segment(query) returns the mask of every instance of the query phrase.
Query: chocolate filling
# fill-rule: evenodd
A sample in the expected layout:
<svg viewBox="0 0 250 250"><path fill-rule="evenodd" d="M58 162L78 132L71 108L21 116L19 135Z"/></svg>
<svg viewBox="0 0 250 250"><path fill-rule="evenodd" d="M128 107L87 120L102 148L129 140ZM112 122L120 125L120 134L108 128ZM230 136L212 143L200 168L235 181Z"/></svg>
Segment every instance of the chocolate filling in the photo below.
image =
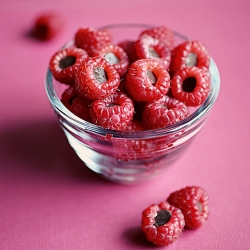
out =
<svg viewBox="0 0 250 250"><path fill-rule="evenodd" d="M68 56L64 57L64 58L60 60L59 65L60 68L63 69L64 69L75 64L76 60L76 57L74 56Z"/></svg>
<svg viewBox="0 0 250 250"><path fill-rule="evenodd" d="M93 71L95 79L100 83L102 83L106 82L108 78L106 73L104 69L100 67L97 67L96 69L95 67Z"/></svg>
<svg viewBox="0 0 250 250"><path fill-rule="evenodd" d="M190 52L187 57L185 63L187 67L189 67L196 66L197 64L197 55L195 53L191 52Z"/></svg>
<svg viewBox="0 0 250 250"><path fill-rule="evenodd" d="M186 78L183 82L182 87L183 91L191 93L195 89L196 85L196 78L194 77L190 77Z"/></svg>
<svg viewBox="0 0 250 250"><path fill-rule="evenodd" d="M148 70L147 72L147 76L152 83L153 84L155 84L157 80L156 76L155 75L152 71Z"/></svg>
<svg viewBox="0 0 250 250"><path fill-rule="evenodd" d="M164 225L169 221L171 217L171 213L169 211L165 210L162 210L158 212L156 217L155 218L155 222L154 224L156 227Z"/></svg>
<svg viewBox="0 0 250 250"><path fill-rule="evenodd" d="M119 62L119 60L114 53L110 52L106 54L105 53L104 57L111 65L116 64L120 63Z"/></svg>

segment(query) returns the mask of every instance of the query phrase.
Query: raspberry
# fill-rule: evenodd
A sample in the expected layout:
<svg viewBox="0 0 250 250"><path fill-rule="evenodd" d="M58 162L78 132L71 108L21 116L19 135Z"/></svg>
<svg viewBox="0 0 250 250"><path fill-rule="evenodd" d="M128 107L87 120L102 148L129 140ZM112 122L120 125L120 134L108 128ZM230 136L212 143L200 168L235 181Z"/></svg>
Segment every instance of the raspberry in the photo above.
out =
<svg viewBox="0 0 250 250"><path fill-rule="evenodd" d="M139 40L136 41L135 45L136 53L139 59L143 59L152 58L161 62L163 66L167 69L169 68L171 59L171 53L170 49L166 47L166 46L163 42L148 35L142 35Z"/></svg>
<svg viewBox="0 0 250 250"><path fill-rule="evenodd" d="M173 49L174 45L174 41L175 41L174 35L172 30L165 26L158 26L156 27L142 31L140 35L140 37L144 36L146 34L156 39L163 41L170 50Z"/></svg>
<svg viewBox="0 0 250 250"><path fill-rule="evenodd" d="M154 204L145 209L142 213L142 230L149 241L153 243L157 246L167 246L175 241L180 236L185 225L184 218L182 212L178 209L166 202L162 202L158 205Z"/></svg>
<svg viewBox="0 0 250 250"><path fill-rule="evenodd" d="M126 129L126 131L142 131L144 130L144 126L142 122L138 120L134 119L132 119L130 123Z"/></svg>
<svg viewBox="0 0 250 250"><path fill-rule="evenodd" d="M124 93L120 92L116 92L115 94L102 99L96 100L93 102L90 111L93 123L97 125L101 126L104 128L118 130L126 130L126 129L130 123L133 116L134 110L134 108L132 100L125 95Z"/></svg>
<svg viewBox="0 0 250 250"><path fill-rule="evenodd" d="M133 99L139 102L147 102L159 99L164 96L168 92L170 85L170 77L168 72L163 67L159 62L153 59L143 59L135 62L131 65L126 75L126 87L129 93Z"/></svg>
<svg viewBox="0 0 250 250"><path fill-rule="evenodd" d="M194 66L208 69L209 67L210 61L210 57L208 52L205 46L200 42L195 40L196 41L186 41L182 43L173 49L171 53L171 61L170 70L173 75L176 71L177 71L186 67L190 67Z"/></svg>
<svg viewBox="0 0 250 250"><path fill-rule="evenodd" d="M118 46L120 46L125 51L128 56L130 63L130 64L134 62L139 59L136 53L135 42L136 41L130 40L125 40L123 41L119 43L118 42Z"/></svg>
<svg viewBox="0 0 250 250"><path fill-rule="evenodd" d="M39 15L35 21L34 27L32 32L34 37L40 40L44 40L44 41L53 39L55 37L59 34L62 29L63 23L62 18L58 15L54 13L45 13L40 15Z"/></svg>
<svg viewBox="0 0 250 250"><path fill-rule="evenodd" d="M81 28L76 32L75 37L75 45L78 47L83 49L87 51L90 56L94 56L92 54L95 49L97 49L98 50L107 45L112 44L113 38L112 33L108 30L97 30L93 28L89 27L85 28Z"/></svg>
<svg viewBox="0 0 250 250"><path fill-rule="evenodd" d="M188 228L192 229L196 229L200 227L204 224L208 217L209 213L208 201L209 199L208 193L202 188L197 186L189 186L173 193L167 198L167 201L172 205L180 209L181 209L185 219L185 226Z"/></svg>
<svg viewBox="0 0 250 250"><path fill-rule="evenodd" d="M183 69L178 71L173 75L172 80L171 87L171 91L173 95L176 99L186 103L187 106L197 106L203 103L206 99L209 93L210 89L210 78L209 71L196 67L191 67L187 68L183 68Z"/></svg>
<svg viewBox="0 0 250 250"><path fill-rule="evenodd" d="M64 91L61 97L61 102L73 113L77 116L86 121L91 122L90 109L91 104L91 100L81 97L79 95L74 86L70 86L69 88Z"/></svg>
<svg viewBox="0 0 250 250"><path fill-rule="evenodd" d="M114 66L114 67L117 71L119 73L120 77L123 77L127 71L129 66L129 59L127 55L123 49L117 45L112 45L112 44L104 47L99 50L95 50L92 55L105 58L110 64Z"/></svg>
<svg viewBox="0 0 250 250"><path fill-rule="evenodd" d="M55 79L62 83L68 84L70 85L75 83L75 79L78 66L82 60L88 57L88 55L86 51L82 49L78 48L71 47L69 48L63 49L57 52L52 56L50 60L49 67Z"/></svg>
<svg viewBox="0 0 250 250"><path fill-rule="evenodd" d="M148 102L145 106L143 113L143 117L144 125L149 129L153 129L162 128L167 126L172 125L184 119L188 116L188 111L187 106L183 103L175 99L169 97L169 96L165 96L158 100L152 102Z"/></svg>
<svg viewBox="0 0 250 250"><path fill-rule="evenodd" d="M79 66L77 71L75 83L78 93L85 98L93 100L106 97L115 93L119 85L120 81L120 77L115 68L107 61L103 58L99 57L89 57L82 61Z"/></svg>

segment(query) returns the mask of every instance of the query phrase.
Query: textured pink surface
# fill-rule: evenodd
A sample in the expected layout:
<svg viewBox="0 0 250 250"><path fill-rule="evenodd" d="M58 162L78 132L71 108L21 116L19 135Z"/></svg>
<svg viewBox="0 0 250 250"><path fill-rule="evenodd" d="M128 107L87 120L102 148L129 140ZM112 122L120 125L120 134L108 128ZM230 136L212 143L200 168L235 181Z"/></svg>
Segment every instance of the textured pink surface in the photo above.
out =
<svg viewBox="0 0 250 250"><path fill-rule="evenodd" d="M250 159L249 155L250 135L248 128L250 124L249 107L250 84L249 67L250 35L249 31L250 17L250 2L246 0L222 1L213 0L195 1L180 0L174 1L158 0L92 1L17 1L8 0L0 2L1 67L0 104L0 250L15 249L21 250L34 249L152 249L151 245L144 239L140 229L141 211L152 203L158 203L165 199L172 191L188 185L200 185L206 189L210 195L210 205L211 213L208 221L203 227L195 231L186 230L176 243L167 248L170 249L250 249L250 194ZM79 26L96 26L123 22L151 23L157 25L165 24L172 28L201 41L205 44L217 63L221 74L221 91L207 124L182 158L157 179L134 186L125 186L114 184L102 179L84 167L70 147L57 124L44 90L44 75L48 61L53 52L67 40ZM54 41L47 43L39 43L29 38L27 34L36 14L46 10L57 10L64 17L66 24L63 33Z"/></svg>

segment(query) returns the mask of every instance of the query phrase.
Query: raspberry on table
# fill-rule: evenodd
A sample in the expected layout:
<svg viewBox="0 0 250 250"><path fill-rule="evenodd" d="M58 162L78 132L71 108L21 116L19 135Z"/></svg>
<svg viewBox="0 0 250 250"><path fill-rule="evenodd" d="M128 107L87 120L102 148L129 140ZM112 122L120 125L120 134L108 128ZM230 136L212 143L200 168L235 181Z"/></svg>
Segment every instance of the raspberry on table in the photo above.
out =
<svg viewBox="0 0 250 250"><path fill-rule="evenodd" d="M85 27L87 28L82 28L78 29L76 33L74 38L76 47L82 48L88 52L89 56L93 56L92 52L96 49L98 50L105 46L112 44L113 40L113 36L111 32L108 30L102 29L104 30L98 30L91 27Z"/></svg>
<svg viewBox="0 0 250 250"><path fill-rule="evenodd" d="M79 65L82 60L88 57L88 55L86 51L82 49L73 47L69 47L69 48L62 49L56 52L51 58L49 63L49 67L51 72L56 80L62 83L64 83L70 85L74 84L76 75L77 69Z"/></svg>
<svg viewBox="0 0 250 250"><path fill-rule="evenodd" d="M211 84L210 82L210 78L209 71L204 68L199 68L194 66L192 67L187 67L179 70L173 75L171 85L171 92L174 97L178 100L184 102L188 106L197 106L202 104L206 99L209 93Z"/></svg>
<svg viewBox="0 0 250 250"><path fill-rule="evenodd" d="M172 98L168 96L165 96L161 98L161 99L146 103L146 104L143 111L143 120L144 124L148 129L152 129L163 128L167 126L175 124L181 121L187 117L188 115L188 109L186 105L184 103Z"/></svg>
<svg viewBox="0 0 250 250"><path fill-rule="evenodd" d="M170 65L171 57L171 51L165 44L165 43L160 40L157 39L145 34L146 35L141 36L135 43L135 45L136 53L139 59L147 59L149 58L157 60L162 63L165 69L168 69Z"/></svg>
<svg viewBox="0 0 250 250"><path fill-rule="evenodd" d="M91 104L92 101L88 99L81 97L78 93L74 86L69 86L63 93L61 97L61 101L67 109L68 109L74 114L82 119L86 121L91 122L90 110Z"/></svg>
<svg viewBox="0 0 250 250"><path fill-rule="evenodd" d="M145 209L142 213L142 230L148 240L157 246L167 246L176 241L181 234L183 229L185 225L184 217L181 210L171 205L167 202L162 202L158 205L154 204Z"/></svg>
<svg viewBox="0 0 250 250"><path fill-rule="evenodd" d="M129 93L135 101L142 102L147 102L159 99L165 95L166 95L169 89L170 85L170 76L167 70L157 61L153 59L142 59L138 60L131 65L126 75L126 87Z"/></svg>
<svg viewBox="0 0 250 250"><path fill-rule="evenodd" d="M128 69L129 65L129 59L127 55L123 49L117 45L109 44L111 45L108 45L99 49L100 50L94 50L92 54L93 56L102 57L106 59L110 64L114 66L114 67L117 71L119 73L120 77L123 77L126 73Z"/></svg>
<svg viewBox="0 0 250 250"><path fill-rule="evenodd" d="M171 195L167 198L167 202L181 210L184 216L185 220L185 226L188 228L192 229L196 229L202 226L208 218L209 213L209 209L208 205L209 197L207 192L202 188L198 186L188 186L170 194Z"/></svg>
<svg viewBox="0 0 250 250"><path fill-rule="evenodd" d="M146 34L150 36L159 40L163 41L170 50L173 49L175 41L174 35L173 31L169 28L165 26L159 26L144 30L143 30L140 35L140 37L145 35Z"/></svg>
<svg viewBox="0 0 250 250"><path fill-rule="evenodd" d="M195 40L191 41L186 41L180 44L174 48L171 52L171 61L170 68L171 74L173 74L177 71L186 67L191 67L195 66L200 68L204 68L208 69L209 68L210 60L210 56L205 46L199 41Z"/></svg>
<svg viewBox="0 0 250 250"><path fill-rule="evenodd" d="M82 61L79 66L76 76L75 85L78 92L81 96L88 99L95 100L106 97L112 95L116 92L120 82L120 77L117 71L108 61L101 57L89 57Z"/></svg>
<svg viewBox="0 0 250 250"><path fill-rule="evenodd" d="M63 26L63 22L62 17L55 13L45 13L41 14L36 18L32 32L32 34L36 39L47 41L52 39L58 35L61 31Z"/></svg>
<svg viewBox="0 0 250 250"><path fill-rule="evenodd" d="M104 128L116 130L126 130L132 119L134 112L134 108L132 100L125 95L124 93L120 92L116 92L116 93L105 98L100 99L93 101L91 107L90 112L92 119L93 123L100 126Z"/></svg>

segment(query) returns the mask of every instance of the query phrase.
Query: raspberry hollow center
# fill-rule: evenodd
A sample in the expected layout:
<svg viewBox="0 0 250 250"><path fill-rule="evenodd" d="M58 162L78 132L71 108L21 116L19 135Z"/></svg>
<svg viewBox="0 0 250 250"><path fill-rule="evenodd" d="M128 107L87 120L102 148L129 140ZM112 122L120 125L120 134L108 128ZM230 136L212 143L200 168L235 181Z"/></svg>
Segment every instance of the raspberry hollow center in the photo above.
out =
<svg viewBox="0 0 250 250"><path fill-rule="evenodd" d="M157 80L156 76L155 75L152 71L148 70L147 72L147 76L153 85L154 84L155 84Z"/></svg>
<svg viewBox="0 0 250 250"><path fill-rule="evenodd" d="M74 56L68 56L64 57L61 61L60 59L59 66L62 70L63 69L64 69L75 64L76 60L76 57Z"/></svg>
<svg viewBox="0 0 250 250"><path fill-rule="evenodd" d="M203 208L202 204L199 200L197 204L198 208L199 214L201 214L203 209Z"/></svg>
<svg viewBox="0 0 250 250"><path fill-rule="evenodd" d="M119 62L119 60L114 53L108 52L110 53L105 54L104 57L111 65L116 64L120 63Z"/></svg>
<svg viewBox="0 0 250 250"><path fill-rule="evenodd" d="M197 55L195 53L191 52L192 53L189 53L186 59L185 63L187 67L189 67L196 66L197 64Z"/></svg>
<svg viewBox="0 0 250 250"><path fill-rule="evenodd" d="M153 47L149 47L149 50L148 50L150 57L159 58L160 58L159 54L157 53Z"/></svg>
<svg viewBox="0 0 250 250"><path fill-rule="evenodd" d="M182 87L183 91L191 93L195 89L196 85L196 78L194 77L190 77L186 78L183 82Z"/></svg>
<svg viewBox="0 0 250 250"><path fill-rule="evenodd" d="M103 83L107 81L107 76L106 72L103 68L100 67L94 68L93 72L94 76L94 77L99 83Z"/></svg>
<svg viewBox="0 0 250 250"><path fill-rule="evenodd" d="M165 210L162 210L158 212L156 217L155 218L155 222L154 224L156 227L164 225L169 221L171 217L171 213L169 211Z"/></svg>

